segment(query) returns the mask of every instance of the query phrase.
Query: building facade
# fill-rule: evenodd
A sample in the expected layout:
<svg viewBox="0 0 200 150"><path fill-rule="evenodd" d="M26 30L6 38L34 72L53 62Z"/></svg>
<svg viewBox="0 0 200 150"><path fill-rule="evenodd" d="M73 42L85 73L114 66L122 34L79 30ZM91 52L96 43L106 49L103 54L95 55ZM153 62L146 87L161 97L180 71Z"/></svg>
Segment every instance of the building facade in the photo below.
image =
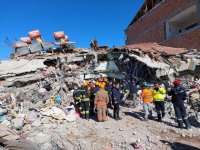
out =
<svg viewBox="0 0 200 150"><path fill-rule="evenodd" d="M146 0L141 8L131 22L128 27L125 31L126 37L126 42L125 40L126 45L136 44L137 43L156 42L163 45L173 47L181 47L189 49L200 49L200 0Z"/></svg>

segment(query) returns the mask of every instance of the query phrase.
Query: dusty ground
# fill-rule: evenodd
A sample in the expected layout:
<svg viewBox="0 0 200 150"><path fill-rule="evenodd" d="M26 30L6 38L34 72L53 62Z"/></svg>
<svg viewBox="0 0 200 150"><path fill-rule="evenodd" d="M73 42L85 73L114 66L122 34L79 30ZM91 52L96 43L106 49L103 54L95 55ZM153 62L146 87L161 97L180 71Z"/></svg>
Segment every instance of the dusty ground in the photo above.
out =
<svg viewBox="0 0 200 150"><path fill-rule="evenodd" d="M169 149L177 150L181 149L188 150L195 150L200 148L200 132L198 124L195 124L196 127L192 126L192 131L184 130L186 129L181 130L176 128L176 123L167 116L163 123L159 123L153 120L146 122L140 120L141 116L140 107L134 110L130 108L121 108L121 114L122 120L116 121L109 117L107 122L98 122L92 118L88 121L80 118L74 122L69 122L65 121L61 122L54 120L50 125L48 121L42 120L40 126L36 127L29 125L25 125L22 130L24 135L30 140L35 142L39 144L40 148L44 150L48 149L61 150L67 149L74 150L130 150L135 148L130 144L136 141L136 140L140 140L141 150L151 149L154 150L171 150Z"/></svg>

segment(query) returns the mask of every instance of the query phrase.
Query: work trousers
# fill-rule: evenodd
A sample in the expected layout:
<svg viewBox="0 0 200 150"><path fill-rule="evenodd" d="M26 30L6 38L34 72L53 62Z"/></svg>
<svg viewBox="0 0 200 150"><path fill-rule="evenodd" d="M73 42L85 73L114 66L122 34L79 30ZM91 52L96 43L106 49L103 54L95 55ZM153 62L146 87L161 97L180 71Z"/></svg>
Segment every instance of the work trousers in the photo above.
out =
<svg viewBox="0 0 200 150"><path fill-rule="evenodd" d="M144 119L148 119L149 116L151 119L152 116L152 112L153 104L152 103L148 103L144 102L143 105L143 109L145 114L144 115Z"/></svg>
<svg viewBox="0 0 200 150"><path fill-rule="evenodd" d="M112 108L112 98L110 94L109 97L109 101L107 106L108 108Z"/></svg>
<svg viewBox="0 0 200 150"><path fill-rule="evenodd" d="M158 120L159 121L163 120L162 119L165 115L165 106L164 101L154 101L157 114Z"/></svg>
<svg viewBox="0 0 200 150"><path fill-rule="evenodd" d="M81 105L80 100L75 100L75 107L76 111L81 111Z"/></svg>
<svg viewBox="0 0 200 150"><path fill-rule="evenodd" d="M105 107L103 108L98 108L97 111L98 121L106 121L107 117L106 116L107 108Z"/></svg>
<svg viewBox="0 0 200 150"><path fill-rule="evenodd" d="M117 103L114 104L114 108L113 115L114 119L118 119L119 117L119 104Z"/></svg>
<svg viewBox="0 0 200 150"><path fill-rule="evenodd" d="M94 116L94 100L92 98L90 101L90 116Z"/></svg>
<svg viewBox="0 0 200 150"><path fill-rule="evenodd" d="M187 129L191 128L190 124L188 120L188 118L185 107L183 106L178 106L174 105L174 108L177 119L178 125L179 128L183 128L183 123L185 123Z"/></svg>
<svg viewBox="0 0 200 150"><path fill-rule="evenodd" d="M91 114L89 114L90 106L90 102L88 101L82 101L81 104L81 117L84 119L89 119L89 115Z"/></svg>
<svg viewBox="0 0 200 150"><path fill-rule="evenodd" d="M174 104L175 115L176 113L177 120L181 120L188 119L185 107L184 106L180 107L179 107L175 105Z"/></svg>

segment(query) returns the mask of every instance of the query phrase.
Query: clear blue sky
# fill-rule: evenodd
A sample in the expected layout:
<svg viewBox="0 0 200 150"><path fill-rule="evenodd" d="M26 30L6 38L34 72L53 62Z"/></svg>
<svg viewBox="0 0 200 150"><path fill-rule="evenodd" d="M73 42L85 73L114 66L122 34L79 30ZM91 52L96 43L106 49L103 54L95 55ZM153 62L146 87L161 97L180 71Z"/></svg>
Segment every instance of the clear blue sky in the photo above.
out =
<svg viewBox="0 0 200 150"><path fill-rule="evenodd" d="M13 42L21 37L27 36L28 32L36 29L40 29L43 39L47 41L54 41L53 34L54 31L65 31L65 34L69 36L70 40L77 42L77 47L84 47L88 48L90 40L94 38L98 39L99 45L107 45L111 47L115 44L115 46L124 45L124 31L141 6L145 0L0 0L0 60L9 59L5 56L9 56L13 50L4 43L6 36Z"/></svg>

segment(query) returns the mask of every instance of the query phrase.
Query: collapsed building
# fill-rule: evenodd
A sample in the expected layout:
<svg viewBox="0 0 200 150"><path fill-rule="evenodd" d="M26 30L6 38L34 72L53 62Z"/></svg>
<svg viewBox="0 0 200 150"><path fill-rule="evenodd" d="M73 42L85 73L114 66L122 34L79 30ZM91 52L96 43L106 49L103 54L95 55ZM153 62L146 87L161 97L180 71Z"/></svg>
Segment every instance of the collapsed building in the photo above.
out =
<svg viewBox="0 0 200 150"><path fill-rule="evenodd" d="M24 75L29 73L34 74L39 70L44 71L50 67L62 69L68 76L75 75L81 79L81 80L85 80L93 78L107 77L111 78L131 80L132 79L136 79L141 82L150 82L165 81L174 80L174 78L180 78L184 81L193 81L199 79L199 52L195 50L191 51L183 48L173 48L160 45L156 43L144 43L111 48L107 48L95 51L90 49L78 49L74 48L73 52L67 53L59 53L55 54L49 53L39 53L41 52L30 53L26 55L20 56L8 61L2 61L0 65L2 69L3 68L8 68L0 70L0 78L2 82L5 80L7 84L10 77L12 78L17 76L18 79L20 75ZM32 80L38 81L42 77L35 75Z"/></svg>

